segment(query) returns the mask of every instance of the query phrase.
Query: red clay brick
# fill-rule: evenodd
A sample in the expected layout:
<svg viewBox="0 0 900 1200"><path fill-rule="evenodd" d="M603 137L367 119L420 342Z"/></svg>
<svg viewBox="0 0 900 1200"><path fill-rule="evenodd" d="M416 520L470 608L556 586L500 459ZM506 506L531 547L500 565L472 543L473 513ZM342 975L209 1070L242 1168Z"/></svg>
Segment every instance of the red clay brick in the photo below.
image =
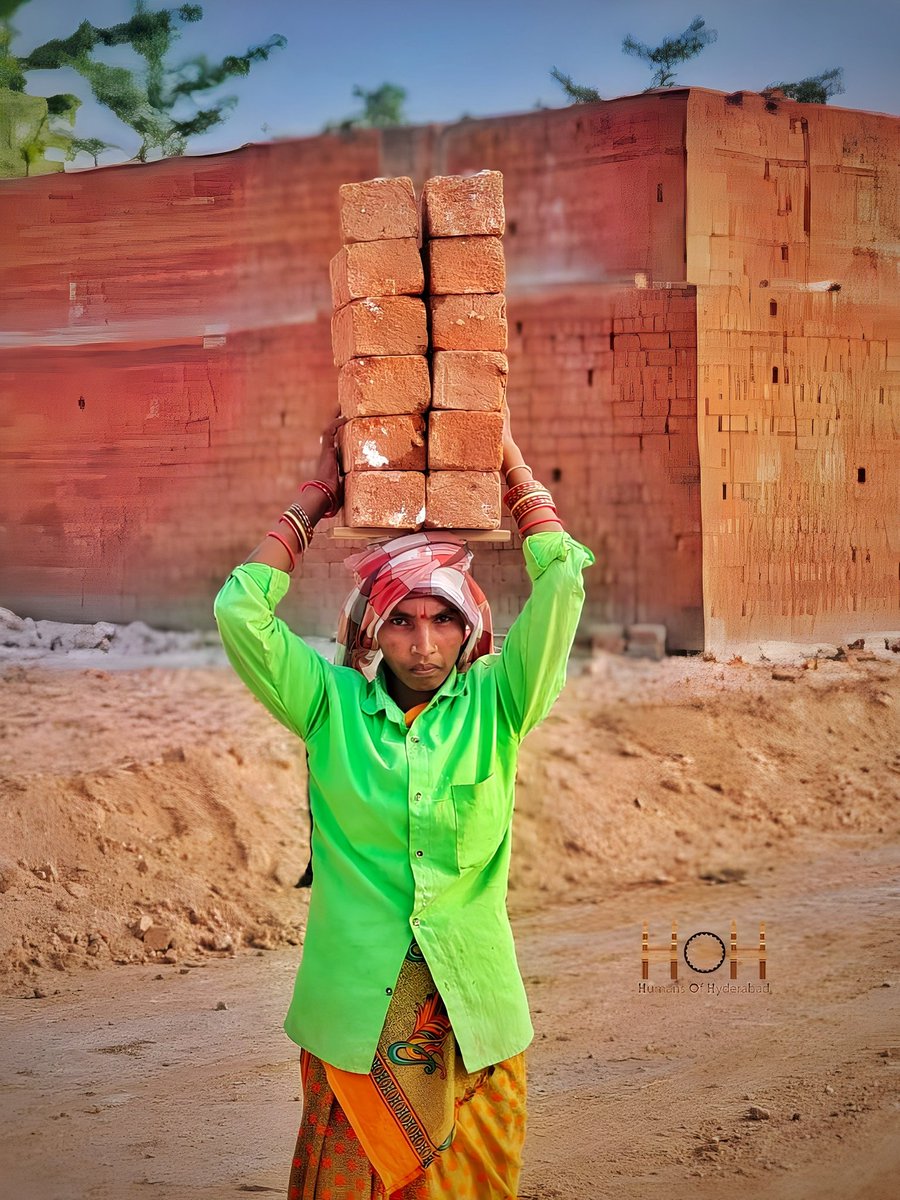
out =
<svg viewBox="0 0 900 1200"><path fill-rule="evenodd" d="M338 379L338 397L342 415L349 417L392 415L424 412L428 407L431 394L431 384L427 358L423 355L405 355L359 358L352 358L341 368Z"/></svg>
<svg viewBox="0 0 900 1200"><path fill-rule="evenodd" d="M485 170L470 176L436 176L426 181L422 195L422 206L425 231L429 237L447 237L467 235L503 235L505 228L505 213L503 199L503 178L501 172Z"/></svg>
<svg viewBox="0 0 900 1200"><path fill-rule="evenodd" d="M375 298L350 301L332 316L332 339L335 365L341 366L351 358L384 355L411 355L424 354L427 349L427 324L425 306L421 299L407 296Z"/></svg>
<svg viewBox="0 0 900 1200"><path fill-rule="evenodd" d="M676 359L676 352L673 350L666 349L664 350L650 350L647 354L647 362L649 366L675 365Z"/></svg>
<svg viewBox="0 0 900 1200"><path fill-rule="evenodd" d="M502 412L475 412L444 410L432 410L428 416L428 471L456 470L465 471L498 471L502 463Z"/></svg>
<svg viewBox="0 0 900 1200"><path fill-rule="evenodd" d="M429 271L429 291L435 295L478 293L502 293L506 285L505 261L502 241L499 237L485 236L433 238L427 244Z"/></svg>
<svg viewBox="0 0 900 1200"><path fill-rule="evenodd" d="M409 177L378 178L367 181L340 185L339 192L340 241L348 243L412 237L418 239L419 229L418 209L412 181Z"/></svg>
<svg viewBox="0 0 900 1200"><path fill-rule="evenodd" d="M618 333L614 339L614 351L636 350L640 350L640 339L638 334L634 333Z"/></svg>
<svg viewBox="0 0 900 1200"><path fill-rule="evenodd" d="M501 485L499 472L451 471L432 471L426 477L426 509L425 528L442 529L495 529L501 526Z"/></svg>
<svg viewBox="0 0 900 1200"><path fill-rule="evenodd" d="M669 337L668 333L649 332L641 332L639 335L641 348L645 350L669 349Z"/></svg>
<svg viewBox="0 0 900 1200"><path fill-rule="evenodd" d="M500 411L506 390L508 371L508 360L504 354L494 351L436 351L432 357L433 388L432 405L435 409L452 409L476 411Z"/></svg>
<svg viewBox="0 0 900 1200"><path fill-rule="evenodd" d="M334 307L338 308L352 299L401 295L418 295L424 290L424 274L420 252L416 238L398 238L385 240L352 243L341 248L331 261L329 269Z"/></svg>
<svg viewBox="0 0 900 1200"><path fill-rule="evenodd" d="M505 296L501 295L475 295L432 296L429 301L432 321L431 340L432 350L483 350L506 351L508 337Z"/></svg>
<svg viewBox="0 0 900 1200"><path fill-rule="evenodd" d="M342 512L347 527L416 529L421 527L425 517L425 476L421 472L377 471L350 472L344 479L344 502Z"/></svg>
<svg viewBox="0 0 900 1200"><path fill-rule="evenodd" d="M377 417L357 417L347 422L339 431L339 451L344 472L371 470L424 471L426 463L425 426L423 417L415 415L398 415Z"/></svg>

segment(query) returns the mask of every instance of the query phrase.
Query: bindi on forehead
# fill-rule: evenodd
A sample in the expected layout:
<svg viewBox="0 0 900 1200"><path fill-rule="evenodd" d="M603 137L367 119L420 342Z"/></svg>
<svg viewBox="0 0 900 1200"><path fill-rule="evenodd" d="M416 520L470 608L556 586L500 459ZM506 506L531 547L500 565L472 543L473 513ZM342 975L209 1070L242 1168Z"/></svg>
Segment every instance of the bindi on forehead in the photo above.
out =
<svg viewBox="0 0 900 1200"><path fill-rule="evenodd" d="M429 614L426 602L426 598L414 597L395 607L394 611L395 615L413 617L418 616L426 620ZM454 607L445 604L433 611L430 615L433 617L444 615L459 616L458 612Z"/></svg>

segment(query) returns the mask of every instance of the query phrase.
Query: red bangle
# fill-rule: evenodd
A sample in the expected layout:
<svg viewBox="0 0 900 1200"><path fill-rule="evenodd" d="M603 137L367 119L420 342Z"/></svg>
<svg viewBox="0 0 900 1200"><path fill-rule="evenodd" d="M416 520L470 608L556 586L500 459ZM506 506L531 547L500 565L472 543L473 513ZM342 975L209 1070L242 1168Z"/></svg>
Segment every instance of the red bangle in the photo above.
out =
<svg viewBox="0 0 900 1200"><path fill-rule="evenodd" d="M288 573L292 573L296 564L295 556L288 543L281 535L274 531L268 531L266 536L271 536L279 540L286 550L291 560L291 567Z"/></svg>
<svg viewBox="0 0 900 1200"><path fill-rule="evenodd" d="M544 523L551 519L542 518L531 522L519 528L518 532L520 536L526 531L533 526Z"/></svg>
<svg viewBox="0 0 900 1200"><path fill-rule="evenodd" d="M316 480L310 480L301 485L299 490L301 494L303 489L307 486L314 486L320 489L328 497L330 504L329 510L323 513L323 517L330 517L336 515L338 511L337 498L333 490L326 484L322 481Z"/></svg>

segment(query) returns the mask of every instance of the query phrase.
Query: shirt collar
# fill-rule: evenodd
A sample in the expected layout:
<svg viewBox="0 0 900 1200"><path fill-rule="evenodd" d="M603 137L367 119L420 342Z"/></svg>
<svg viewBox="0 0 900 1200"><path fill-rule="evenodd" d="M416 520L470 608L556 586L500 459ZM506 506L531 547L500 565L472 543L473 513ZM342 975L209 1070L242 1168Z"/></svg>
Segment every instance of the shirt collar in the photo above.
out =
<svg viewBox="0 0 900 1200"><path fill-rule="evenodd" d="M369 684L360 704L363 711L372 714L382 709L387 712L394 710L404 716L388 690L384 678L385 663L382 659L374 679ZM454 664L445 681L431 699L435 700L448 696L455 695L462 691L465 685L465 673L460 673Z"/></svg>

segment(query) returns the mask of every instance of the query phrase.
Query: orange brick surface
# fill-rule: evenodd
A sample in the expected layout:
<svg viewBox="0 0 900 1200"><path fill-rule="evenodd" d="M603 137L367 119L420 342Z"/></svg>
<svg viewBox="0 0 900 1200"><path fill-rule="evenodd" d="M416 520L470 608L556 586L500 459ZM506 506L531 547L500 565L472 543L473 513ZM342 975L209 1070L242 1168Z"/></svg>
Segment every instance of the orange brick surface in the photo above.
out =
<svg viewBox="0 0 900 1200"><path fill-rule="evenodd" d="M398 415L381 417L357 417L347 422L339 431L339 448L343 471L389 470L398 471L424 471L426 463L425 430L424 418L416 415Z"/></svg>
<svg viewBox="0 0 900 1200"><path fill-rule="evenodd" d="M342 415L349 417L391 415L423 412L428 406L431 393L431 384L427 358L423 355L405 355L359 358L352 358L341 367L338 378L338 397Z"/></svg>
<svg viewBox="0 0 900 1200"><path fill-rule="evenodd" d="M419 232L418 208L412 181L409 177L377 178L363 182L343 184L339 189L339 206L340 240L345 243L409 237L418 238Z"/></svg>
<svg viewBox="0 0 900 1200"><path fill-rule="evenodd" d="M456 470L461 471L498 471L502 463L502 414L498 412L432 411L428 414L428 471Z"/></svg>
<svg viewBox="0 0 900 1200"><path fill-rule="evenodd" d="M427 244L429 272L429 290L432 294L502 293L506 285L505 260L502 239L491 236L467 236L431 239Z"/></svg>
<svg viewBox="0 0 900 1200"><path fill-rule="evenodd" d="M503 175L498 171L485 170L470 176L438 176L427 179L422 192L422 207L425 232L430 237L446 237L470 235L503 235L505 228L505 214L503 196Z"/></svg>
<svg viewBox="0 0 900 1200"><path fill-rule="evenodd" d="M507 356L497 351L435 351L432 360L433 389L432 404L434 408L485 411L500 411L506 390L508 371Z"/></svg>
<svg viewBox="0 0 900 1200"><path fill-rule="evenodd" d="M343 306L332 316L332 339L335 365L341 366L351 358L384 355L409 355L424 354L428 343L425 305L421 299L408 296L357 299Z"/></svg>
<svg viewBox="0 0 900 1200"><path fill-rule="evenodd" d="M501 523L501 491L500 474L496 472L456 471L431 471L426 478L426 528L489 529L499 528Z"/></svg>
<svg viewBox="0 0 900 1200"><path fill-rule="evenodd" d="M387 471L363 471L346 474L343 513L346 527L385 527L403 529L420 529L425 517L425 476L417 472Z"/></svg>
<svg viewBox="0 0 900 1200"><path fill-rule="evenodd" d="M501 295L475 295L434 296L429 299L432 320L431 343L433 350L483 350L506 351L508 341L505 297Z"/></svg>
<svg viewBox="0 0 900 1200"><path fill-rule="evenodd" d="M417 240L411 237L353 243L343 246L331 261L329 269L333 304L336 309L356 298L421 294L424 286L424 273Z"/></svg>

